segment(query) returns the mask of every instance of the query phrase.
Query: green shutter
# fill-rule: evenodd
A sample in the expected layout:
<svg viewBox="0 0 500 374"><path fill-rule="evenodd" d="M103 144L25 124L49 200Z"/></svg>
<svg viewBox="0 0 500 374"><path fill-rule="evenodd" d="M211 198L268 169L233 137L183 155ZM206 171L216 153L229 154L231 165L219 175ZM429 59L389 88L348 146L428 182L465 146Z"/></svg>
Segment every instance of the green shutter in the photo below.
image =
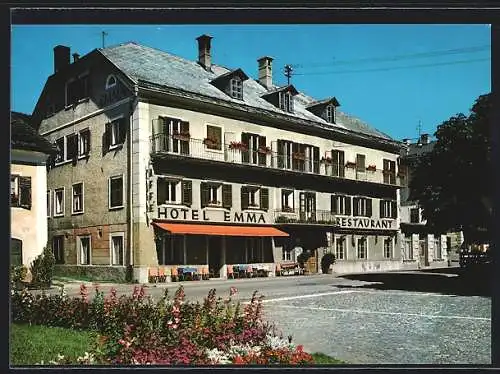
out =
<svg viewBox="0 0 500 374"><path fill-rule="evenodd" d="M345 199L345 204L346 210L345 214L347 215L351 215L351 198L350 196L346 196Z"/></svg>
<svg viewBox="0 0 500 374"><path fill-rule="evenodd" d="M262 166L265 166L266 164L267 153L260 153L259 151L258 156L258 164ZM261 147L265 149L266 145L266 137L264 136L259 136L258 139L258 148L262 148Z"/></svg>
<svg viewBox="0 0 500 374"><path fill-rule="evenodd" d="M201 208L205 208L208 204L209 198L209 191L207 183L202 183L200 184L201 200Z"/></svg>
<svg viewBox="0 0 500 374"><path fill-rule="evenodd" d="M396 219L398 215L397 208L397 203L396 201L392 201L391 204L391 208L392 218Z"/></svg>
<svg viewBox="0 0 500 374"><path fill-rule="evenodd" d="M182 200L182 204L186 205L187 206L191 206L192 204L192 181L190 180L183 180L182 182L181 180Z"/></svg>
<svg viewBox="0 0 500 374"><path fill-rule="evenodd" d="M315 173L319 173L319 147L313 147L313 163L314 161L313 168L313 172Z"/></svg>
<svg viewBox="0 0 500 374"><path fill-rule="evenodd" d="M245 210L248 209L249 201L249 195L248 188L244 186L242 186L241 189L241 210Z"/></svg>
<svg viewBox="0 0 500 374"><path fill-rule="evenodd" d="M385 218L384 215L384 200L379 200L379 217L381 218Z"/></svg>
<svg viewBox="0 0 500 374"><path fill-rule="evenodd" d="M18 239L12 238L11 237L10 252L10 265L11 267L18 266L22 265L22 241Z"/></svg>
<svg viewBox="0 0 500 374"><path fill-rule="evenodd" d="M245 145L247 150L243 150L241 151L242 155L242 162L245 163L249 163L250 157L248 149L249 149L249 134L247 133L242 133L241 136L241 142Z"/></svg>
<svg viewBox="0 0 500 374"><path fill-rule="evenodd" d="M371 217L372 215L372 199L366 199L367 208L366 209L366 214L367 212L366 216L368 217Z"/></svg>
<svg viewBox="0 0 500 374"><path fill-rule="evenodd" d="M19 180L19 205L23 208L30 210L31 208L32 203L31 188L31 177L21 177L20 175Z"/></svg>
<svg viewBox="0 0 500 374"><path fill-rule="evenodd" d="M359 214L359 199L358 197L354 197L353 200L353 216L358 216Z"/></svg>
<svg viewBox="0 0 500 374"><path fill-rule="evenodd" d="M267 188L261 188L260 191L260 208L264 210L268 210L269 208L269 189Z"/></svg>
<svg viewBox="0 0 500 374"><path fill-rule="evenodd" d="M111 122L110 124L109 122L105 124L105 130L103 136L103 145L102 150L103 154L104 154L109 151L109 149L111 142Z"/></svg>
<svg viewBox="0 0 500 374"><path fill-rule="evenodd" d="M223 184L222 187L222 200L223 208L230 209L232 206L232 185L228 184Z"/></svg>
<svg viewBox="0 0 500 374"><path fill-rule="evenodd" d="M337 199L335 195L331 195L331 212L335 214L339 214L338 209Z"/></svg>
<svg viewBox="0 0 500 374"><path fill-rule="evenodd" d="M284 144L283 140L278 140L277 143L277 154L278 152L277 159L277 167L279 168L283 168L284 166Z"/></svg>

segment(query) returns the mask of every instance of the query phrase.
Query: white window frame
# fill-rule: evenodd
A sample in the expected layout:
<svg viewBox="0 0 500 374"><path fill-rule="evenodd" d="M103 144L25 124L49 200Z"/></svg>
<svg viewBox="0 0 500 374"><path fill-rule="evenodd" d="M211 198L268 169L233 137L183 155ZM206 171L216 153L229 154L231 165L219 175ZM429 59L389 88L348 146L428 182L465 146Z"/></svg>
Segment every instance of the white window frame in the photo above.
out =
<svg viewBox="0 0 500 374"><path fill-rule="evenodd" d="M61 187L63 188L58 188L54 190L54 194L53 203L54 204L53 211L53 217L64 217L65 213L65 187ZM61 211L63 212L58 213L57 210L57 193L62 191L62 196Z"/></svg>
<svg viewBox="0 0 500 374"><path fill-rule="evenodd" d="M207 203L208 206L213 207L222 207L222 183L206 182L209 193L209 199Z"/></svg>
<svg viewBox="0 0 500 374"><path fill-rule="evenodd" d="M381 201L380 199L380 204L382 204L383 208L383 213L384 211L383 217L379 217L382 218L390 218L394 219L397 217L393 217L392 214L392 206L393 204L397 204L396 201L392 200L386 200L382 199Z"/></svg>
<svg viewBox="0 0 500 374"><path fill-rule="evenodd" d="M158 186L158 180L164 180L165 182L170 184L175 183L175 200L170 199L163 202L158 201L158 196L157 199L157 205L176 204L181 204L182 191L181 188L181 180L179 179L167 176L158 176L157 179L157 188ZM168 192L169 198L171 195L171 187L169 187L169 194Z"/></svg>
<svg viewBox="0 0 500 374"><path fill-rule="evenodd" d="M72 184L71 198L72 202L72 215L76 215L83 214L84 212L84 182L82 181L83 182L79 182ZM81 209L80 211L76 211L74 210L75 206L75 196L74 194L75 186L81 184L82 188L81 193Z"/></svg>
<svg viewBox="0 0 500 374"><path fill-rule="evenodd" d="M288 250L288 251L284 248L283 247L282 254L282 260L285 261L292 261L292 253L293 249Z"/></svg>
<svg viewBox="0 0 500 374"><path fill-rule="evenodd" d="M260 192L261 188L262 187L258 186L247 185L248 197L248 209L260 209ZM251 201L251 197L250 199L251 194L253 194L254 202L255 202L252 206Z"/></svg>
<svg viewBox="0 0 500 374"><path fill-rule="evenodd" d="M394 256L394 238L392 237L387 237L383 239L383 255L384 259L392 259ZM389 251L389 256L387 256L386 249L386 243L388 243L390 244Z"/></svg>
<svg viewBox="0 0 500 374"><path fill-rule="evenodd" d="M209 123L205 123L205 138L208 138L208 127L215 127L220 128L221 134L220 145L220 149L216 149L208 148L205 144L205 151L210 152L222 153L225 151L224 136L224 126L217 124Z"/></svg>
<svg viewBox="0 0 500 374"><path fill-rule="evenodd" d="M358 260L367 260L368 258L368 239L365 237L358 237L356 240L356 256ZM360 250L359 245L361 241L364 241L365 245L365 257L360 257Z"/></svg>
<svg viewBox="0 0 500 374"><path fill-rule="evenodd" d="M235 76L230 79L230 93L231 97L239 100L243 100L243 83L242 79L238 76ZM238 88L240 89L234 89L236 88L234 87Z"/></svg>
<svg viewBox="0 0 500 374"><path fill-rule="evenodd" d="M82 133L87 132L89 133L89 138L90 138L91 135L90 129L88 128L87 128L80 130L78 133L78 159L88 157L90 154L90 149L89 144L88 145L87 143L88 148L88 152L86 153L82 153L83 147L83 146L82 142L84 138L83 139ZM89 142L90 144L90 139L89 140Z"/></svg>
<svg viewBox="0 0 500 374"><path fill-rule="evenodd" d="M334 105L333 104L329 104L326 108L326 118L327 122L334 124L335 124L336 118L336 109Z"/></svg>
<svg viewBox="0 0 500 374"><path fill-rule="evenodd" d="M412 239L411 237L407 238L405 236L403 243L405 249L404 254L405 252L405 259L408 260L412 260L414 259L413 250L413 246Z"/></svg>
<svg viewBox="0 0 500 374"><path fill-rule="evenodd" d="M279 105L280 109L288 113L293 113L294 109L293 96L290 91L286 90L288 91L283 91L279 92Z"/></svg>
<svg viewBox="0 0 500 374"><path fill-rule="evenodd" d="M346 203L347 199L351 199L351 197L347 195L339 194L334 194L333 196L337 201L338 212L333 211L333 206L331 207L332 209L333 214L342 215L347 215L346 210L347 212L346 208L347 204ZM352 212L352 205L351 207L351 214Z"/></svg>
<svg viewBox="0 0 500 374"><path fill-rule="evenodd" d="M365 196L355 196L358 200L358 215L354 217L366 217L370 218L367 215L367 210L368 202L369 198ZM354 215L354 198L352 200L352 208L351 206L353 217ZM373 215L373 204L372 206L372 217ZM373 203L373 198L372 200L372 205Z"/></svg>
<svg viewBox="0 0 500 374"><path fill-rule="evenodd" d="M117 77L113 74L111 74L107 76L106 80L105 89L107 90L111 88L116 86L117 84ZM114 79L114 83L112 84L109 83L112 78Z"/></svg>
<svg viewBox="0 0 500 374"><path fill-rule="evenodd" d="M58 137L55 141L56 147L57 145L58 140L62 139L63 141L63 146L61 160L55 162L55 165L60 165L66 162L67 152L67 134L66 136Z"/></svg>
<svg viewBox="0 0 500 374"><path fill-rule="evenodd" d="M121 120L124 120L124 115L120 115L118 116L113 118L109 120L110 128L109 142L109 146L108 150L112 150L120 147L123 146L123 143L119 143L116 139L120 139L119 133L120 129L119 123L120 125Z"/></svg>
<svg viewBox="0 0 500 374"><path fill-rule="evenodd" d="M77 239L78 251L78 264L82 266L88 266L92 265L92 238L90 234L85 234L87 235L83 235L77 236L78 240ZM88 247L89 255L89 263L83 264L82 261L82 253L83 248L82 245L82 239L87 239L88 237L89 243L89 249Z"/></svg>
<svg viewBox="0 0 500 374"><path fill-rule="evenodd" d="M124 174L119 174L111 176L108 179L108 209L111 210L120 209L124 208L125 204L125 181ZM114 179L119 179L117 178L121 178L122 182L122 204L118 206L111 206L111 181Z"/></svg>
<svg viewBox="0 0 500 374"><path fill-rule="evenodd" d="M47 202L46 200L47 214L47 218L51 218L51 190L47 190L46 194L47 196L46 195Z"/></svg>
<svg viewBox="0 0 500 374"><path fill-rule="evenodd" d="M336 260L346 260L347 258L347 241L345 236L337 236L336 238L335 236L334 242L335 254ZM340 253L338 246L339 243L342 243L342 250L343 254L342 259L339 255L339 251Z"/></svg>
<svg viewBox="0 0 500 374"><path fill-rule="evenodd" d="M125 233L123 232L113 232L109 234L109 245L110 261L110 265L113 266L125 266ZM113 238L115 238L116 237L120 237L121 239L122 251L122 258L121 260L122 264L120 264L116 262L116 258L114 250L114 245Z"/></svg>

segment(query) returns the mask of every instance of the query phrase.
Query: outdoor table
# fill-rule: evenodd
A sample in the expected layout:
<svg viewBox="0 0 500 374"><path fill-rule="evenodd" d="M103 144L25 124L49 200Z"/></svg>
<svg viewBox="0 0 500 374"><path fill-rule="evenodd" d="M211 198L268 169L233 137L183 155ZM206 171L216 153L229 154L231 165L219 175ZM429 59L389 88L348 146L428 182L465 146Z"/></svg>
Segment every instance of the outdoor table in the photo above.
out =
<svg viewBox="0 0 500 374"><path fill-rule="evenodd" d="M188 275L190 275L192 280L193 279L194 279L193 275L197 273L197 268L191 267L185 267L183 268L179 268L178 270L180 274L181 272L183 276Z"/></svg>

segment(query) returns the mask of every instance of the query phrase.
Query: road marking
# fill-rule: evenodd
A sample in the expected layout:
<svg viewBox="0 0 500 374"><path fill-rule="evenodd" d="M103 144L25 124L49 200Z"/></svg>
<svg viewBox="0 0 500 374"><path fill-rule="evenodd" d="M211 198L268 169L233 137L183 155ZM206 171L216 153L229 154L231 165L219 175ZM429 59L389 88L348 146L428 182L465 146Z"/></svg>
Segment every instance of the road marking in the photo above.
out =
<svg viewBox="0 0 500 374"><path fill-rule="evenodd" d="M347 290L345 291L340 291L323 293L304 295L293 296L287 297L278 298L270 299L264 299L263 302L264 303L279 301L283 301L299 299L318 297L332 295L337 294L341 294L354 293L358 291L351 290Z"/></svg>
<svg viewBox="0 0 500 374"><path fill-rule="evenodd" d="M411 316L429 318L455 319L465 319L485 321L491 321L491 318L479 317L461 316L439 315L432 315L412 313L392 312L372 311L349 309L326 308L320 307L294 306L288 305L276 305L277 307L293 309L299 309L316 310L327 311L346 312L351 313L374 314L388 315L401 316Z"/></svg>
<svg viewBox="0 0 500 374"><path fill-rule="evenodd" d="M419 292L415 291L399 292L395 292L384 290L372 290L374 291L369 290L359 289L355 291L361 293L367 293L385 295L395 295L424 296L428 296L449 297L453 297L457 295L448 294L430 293Z"/></svg>

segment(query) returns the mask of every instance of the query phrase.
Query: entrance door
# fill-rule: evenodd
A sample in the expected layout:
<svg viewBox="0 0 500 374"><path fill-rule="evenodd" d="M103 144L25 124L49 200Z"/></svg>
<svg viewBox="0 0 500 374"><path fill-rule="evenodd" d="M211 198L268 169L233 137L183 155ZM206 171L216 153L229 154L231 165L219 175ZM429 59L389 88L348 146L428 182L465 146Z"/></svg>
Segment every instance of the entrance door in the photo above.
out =
<svg viewBox="0 0 500 374"><path fill-rule="evenodd" d="M222 263L221 252L222 254L222 237L218 236L208 236L208 244L209 254L208 258L209 266L209 272L211 277L216 277L216 278L220 277L220 270Z"/></svg>
<svg viewBox="0 0 500 374"><path fill-rule="evenodd" d="M300 218L301 222L316 222L316 201L315 194L310 192L301 192L299 195L299 204Z"/></svg>
<svg viewBox="0 0 500 374"><path fill-rule="evenodd" d="M429 266L428 255L428 249L425 240L419 240L419 261L421 266Z"/></svg>

